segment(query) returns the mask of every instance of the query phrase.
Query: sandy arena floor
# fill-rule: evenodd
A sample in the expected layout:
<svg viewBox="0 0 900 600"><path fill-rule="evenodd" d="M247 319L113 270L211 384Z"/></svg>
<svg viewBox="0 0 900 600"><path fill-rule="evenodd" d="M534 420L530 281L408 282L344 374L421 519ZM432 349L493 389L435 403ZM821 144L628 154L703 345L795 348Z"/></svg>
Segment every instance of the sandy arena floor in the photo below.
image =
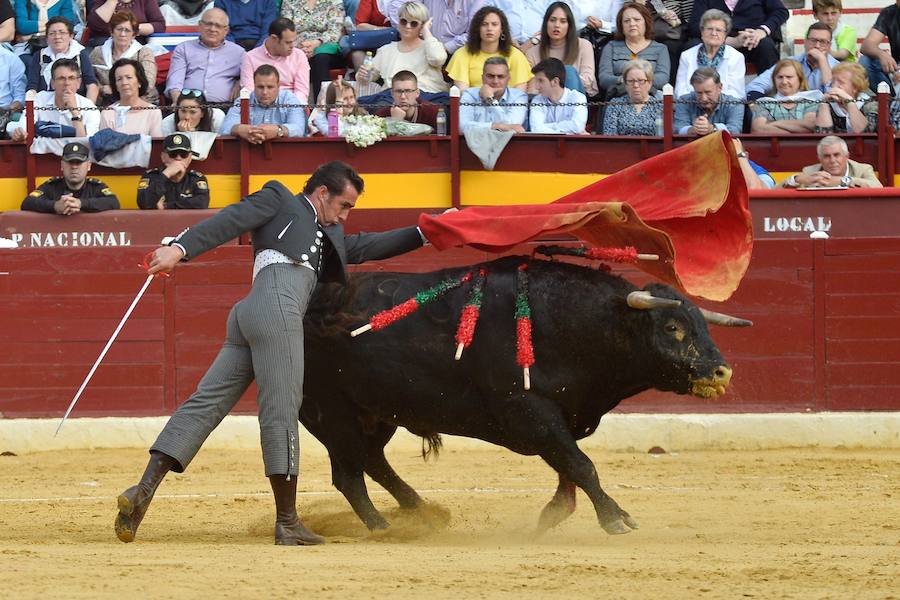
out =
<svg viewBox="0 0 900 600"><path fill-rule="evenodd" d="M375 502L395 525L394 532L372 536L358 522L345 500L332 489L327 458L312 450L304 454L300 506L307 523L331 539L328 545L312 548L273 546L271 540L273 509L258 452L204 450L185 475L170 475L161 488L134 544L118 543L112 530L117 493L137 480L147 455L137 450L71 451L0 457L0 589L4 598L202 597L285 598L504 598L558 596L624 598L900 598L900 461L897 451L802 450L753 452L702 452L656 455L591 452L607 491L641 523L641 529L624 536L609 537L598 526L585 496L579 491L577 513L538 541L529 535L556 482L553 473L538 459L518 456L499 448L454 450L450 442L438 462L424 463L408 449L391 455L395 468L437 506L419 515L395 511L392 499L370 482Z"/></svg>

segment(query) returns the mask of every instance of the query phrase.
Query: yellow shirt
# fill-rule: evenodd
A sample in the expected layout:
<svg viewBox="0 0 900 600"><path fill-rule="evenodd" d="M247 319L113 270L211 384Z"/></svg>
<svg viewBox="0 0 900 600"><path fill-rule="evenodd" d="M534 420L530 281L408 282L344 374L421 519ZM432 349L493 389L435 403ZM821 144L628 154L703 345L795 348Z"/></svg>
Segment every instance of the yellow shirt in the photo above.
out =
<svg viewBox="0 0 900 600"><path fill-rule="evenodd" d="M485 53L480 51L476 54L470 54L464 45L454 53L447 66L447 72L454 81L466 81L470 87L480 87L482 83L482 75L484 62L489 58L503 55L499 53ZM511 48L509 56L505 57L510 67L510 77L509 86L512 87L527 83L532 77L530 64L524 54L516 48Z"/></svg>

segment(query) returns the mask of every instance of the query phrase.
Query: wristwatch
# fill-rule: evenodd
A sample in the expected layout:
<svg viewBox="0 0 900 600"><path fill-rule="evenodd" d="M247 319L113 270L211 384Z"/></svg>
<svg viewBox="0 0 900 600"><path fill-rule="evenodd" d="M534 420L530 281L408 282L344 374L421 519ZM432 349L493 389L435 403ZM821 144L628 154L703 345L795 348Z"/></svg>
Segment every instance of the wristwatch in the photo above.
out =
<svg viewBox="0 0 900 600"><path fill-rule="evenodd" d="M540 44L540 40L538 37L534 36L532 36L529 41L530 41L532 45L537 46Z"/></svg>
<svg viewBox="0 0 900 600"><path fill-rule="evenodd" d="M735 154L739 158L749 158L749 153L743 150Z"/></svg>
<svg viewBox="0 0 900 600"><path fill-rule="evenodd" d="M787 181L785 182L785 186L795 188L799 187L799 184L796 179L796 175L791 175Z"/></svg>
<svg viewBox="0 0 900 600"><path fill-rule="evenodd" d="M284 135L284 131L282 126L280 125L278 125L277 130L277 136L279 137L283 137Z"/></svg>
<svg viewBox="0 0 900 600"><path fill-rule="evenodd" d="M848 175L844 175L846 176L841 177L840 181L841 185L847 187L851 187L852 183L852 178Z"/></svg>
<svg viewBox="0 0 900 600"><path fill-rule="evenodd" d="M81 121L84 119L79 115L74 115L70 117L70 120L76 122Z"/></svg>

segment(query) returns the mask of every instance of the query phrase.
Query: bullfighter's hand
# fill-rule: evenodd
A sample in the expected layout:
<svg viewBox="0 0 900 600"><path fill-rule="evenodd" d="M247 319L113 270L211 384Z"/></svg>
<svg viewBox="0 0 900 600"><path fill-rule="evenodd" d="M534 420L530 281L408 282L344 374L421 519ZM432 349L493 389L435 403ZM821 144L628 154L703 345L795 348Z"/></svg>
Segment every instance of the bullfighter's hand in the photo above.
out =
<svg viewBox="0 0 900 600"><path fill-rule="evenodd" d="M155 274L161 272L170 273L184 256L182 250L176 246L163 246L156 249L153 253L152 258L149 263L148 275Z"/></svg>

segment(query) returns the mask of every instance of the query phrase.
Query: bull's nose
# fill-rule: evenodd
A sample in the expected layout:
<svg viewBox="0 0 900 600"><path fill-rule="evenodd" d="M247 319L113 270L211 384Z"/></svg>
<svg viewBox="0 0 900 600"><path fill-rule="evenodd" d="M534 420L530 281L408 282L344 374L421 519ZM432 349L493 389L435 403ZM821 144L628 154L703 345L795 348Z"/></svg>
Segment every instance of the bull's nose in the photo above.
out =
<svg viewBox="0 0 900 600"><path fill-rule="evenodd" d="M713 378L716 384L719 384L726 387L729 385L732 374L732 369L726 365L721 365L715 369Z"/></svg>

